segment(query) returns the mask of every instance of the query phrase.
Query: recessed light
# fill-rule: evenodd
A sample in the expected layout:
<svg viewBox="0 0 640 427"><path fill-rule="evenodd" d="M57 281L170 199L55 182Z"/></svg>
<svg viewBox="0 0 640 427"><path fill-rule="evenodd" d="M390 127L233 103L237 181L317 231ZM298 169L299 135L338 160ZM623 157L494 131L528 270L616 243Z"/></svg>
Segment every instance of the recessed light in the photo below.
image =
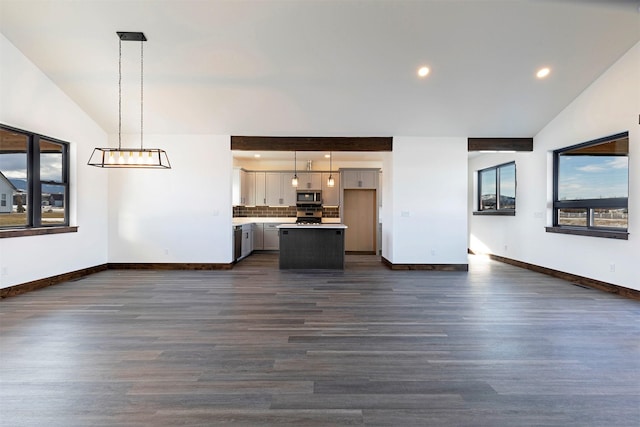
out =
<svg viewBox="0 0 640 427"><path fill-rule="evenodd" d="M325 153L324 158L330 158L331 157L330 154L326 154Z"/></svg>
<svg viewBox="0 0 640 427"><path fill-rule="evenodd" d="M419 68L417 72L418 76L422 77L426 77L429 73L430 71L429 67L425 66L423 66Z"/></svg>
<svg viewBox="0 0 640 427"><path fill-rule="evenodd" d="M536 77L540 79L547 77L550 73L550 68L546 67L539 69L536 74Z"/></svg>
<svg viewBox="0 0 640 427"><path fill-rule="evenodd" d="M260 158L262 156L259 154L254 154L255 159L256 158Z"/></svg>

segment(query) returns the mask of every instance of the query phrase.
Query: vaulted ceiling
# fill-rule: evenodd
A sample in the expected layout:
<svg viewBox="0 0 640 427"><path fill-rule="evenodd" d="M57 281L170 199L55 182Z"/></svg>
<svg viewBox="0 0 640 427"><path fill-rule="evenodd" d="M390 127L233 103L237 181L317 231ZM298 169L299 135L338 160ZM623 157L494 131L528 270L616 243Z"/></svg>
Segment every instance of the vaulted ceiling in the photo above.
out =
<svg viewBox="0 0 640 427"><path fill-rule="evenodd" d="M118 31L142 31L149 40L144 44L144 133L330 136L533 136L640 39L639 1L502 0L498 1L318 0L133 0L129 1L1 0L0 5L0 32L109 133L118 133ZM139 130L140 42L123 42L123 132ZM536 79L535 72L544 65L552 70L546 79ZM415 72L424 64L431 69L427 77L419 78Z"/></svg>

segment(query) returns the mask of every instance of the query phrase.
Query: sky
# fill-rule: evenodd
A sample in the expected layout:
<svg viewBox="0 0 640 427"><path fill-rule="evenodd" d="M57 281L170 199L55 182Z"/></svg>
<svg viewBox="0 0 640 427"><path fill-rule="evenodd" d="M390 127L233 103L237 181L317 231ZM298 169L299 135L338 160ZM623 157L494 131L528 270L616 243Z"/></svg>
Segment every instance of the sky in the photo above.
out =
<svg viewBox="0 0 640 427"><path fill-rule="evenodd" d="M10 154L4 154L0 155L0 171L9 179L27 179L26 170L27 165L25 153L12 153ZM40 179L43 181L61 181L62 173L62 167L61 154L43 153L41 156Z"/></svg>
<svg viewBox="0 0 640 427"><path fill-rule="evenodd" d="M581 156L560 155L558 200L571 200L628 197L628 156Z"/></svg>

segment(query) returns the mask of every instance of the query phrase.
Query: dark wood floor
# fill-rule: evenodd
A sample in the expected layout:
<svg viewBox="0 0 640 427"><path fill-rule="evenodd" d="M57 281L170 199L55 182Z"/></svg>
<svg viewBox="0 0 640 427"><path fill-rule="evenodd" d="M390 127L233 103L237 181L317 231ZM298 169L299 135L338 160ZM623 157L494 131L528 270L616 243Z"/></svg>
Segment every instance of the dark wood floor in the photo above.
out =
<svg viewBox="0 0 640 427"><path fill-rule="evenodd" d="M1 301L0 422L3 426L158 426L259 425L332 426L344 425L433 426L640 426L640 303L471 255L469 272L389 271L371 256L348 256L346 271L277 271L277 257L258 253L241 262L232 271L108 271Z"/></svg>

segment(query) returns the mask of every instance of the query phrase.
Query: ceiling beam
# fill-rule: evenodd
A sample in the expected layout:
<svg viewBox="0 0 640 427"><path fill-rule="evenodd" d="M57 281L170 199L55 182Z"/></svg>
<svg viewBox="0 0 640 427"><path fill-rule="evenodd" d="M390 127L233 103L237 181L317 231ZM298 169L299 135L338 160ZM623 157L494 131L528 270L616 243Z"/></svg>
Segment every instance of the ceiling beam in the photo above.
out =
<svg viewBox="0 0 640 427"><path fill-rule="evenodd" d="M529 152L533 151L533 138L468 138L468 151L518 151Z"/></svg>
<svg viewBox="0 0 640 427"><path fill-rule="evenodd" d="M258 136L231 136L231 150L256 151L333 151L337 152L342 151L353 152L392 151L392 137L280 137Z"/></svg>

